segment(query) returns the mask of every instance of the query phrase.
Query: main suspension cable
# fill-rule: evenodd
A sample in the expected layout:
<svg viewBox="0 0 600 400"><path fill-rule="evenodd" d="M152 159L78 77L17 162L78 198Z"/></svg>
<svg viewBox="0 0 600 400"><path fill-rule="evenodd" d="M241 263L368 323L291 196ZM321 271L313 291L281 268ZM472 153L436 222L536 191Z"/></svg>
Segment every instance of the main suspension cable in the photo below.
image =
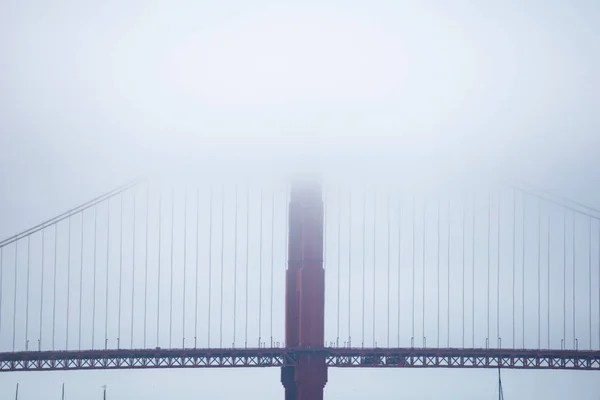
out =
<svg viewBox="0 0 600 400"><path fill-rule="evenodd" d="M77 207L71 209L55 217L41 223L31 228L10 237L0 242L0 248L5 247L26 236L31 235L40 231L47 227L51 226L68 218L73 215L75 215L95 206L100 203L125 191L140 183L143 179L139 178L127 184L114 189L99 196Z"/></svg>

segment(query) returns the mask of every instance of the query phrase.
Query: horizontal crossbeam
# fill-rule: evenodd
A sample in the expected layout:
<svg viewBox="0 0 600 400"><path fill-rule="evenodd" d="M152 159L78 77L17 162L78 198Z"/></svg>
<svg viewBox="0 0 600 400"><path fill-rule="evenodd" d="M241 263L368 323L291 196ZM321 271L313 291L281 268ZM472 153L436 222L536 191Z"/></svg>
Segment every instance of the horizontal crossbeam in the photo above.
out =
<svg viewBox="0 0 600 400"><path fill-rule="evenodd" d="M482 368L539 369L600 370L600 351L476 349L377 348L333 348L311 349L267 348L253 348L249 349L192 349L118 350L65 351L55 352L50 351L32 352L0 353L0 371L82 370L95 369L193 368L234 368L294 366L301 354L314 354L325 355L328 366L346 368Z"/></svg>

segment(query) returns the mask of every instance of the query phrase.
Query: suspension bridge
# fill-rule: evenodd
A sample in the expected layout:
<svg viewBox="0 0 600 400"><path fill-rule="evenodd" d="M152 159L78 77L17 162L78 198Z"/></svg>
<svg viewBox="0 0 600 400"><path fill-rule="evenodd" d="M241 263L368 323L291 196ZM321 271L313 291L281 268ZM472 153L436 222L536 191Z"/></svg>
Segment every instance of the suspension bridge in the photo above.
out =
<svg viewBox="0 0 600 400"><path fill-rule="evenodd" d="M178 184L168 180L142 180L120 187L39 225L0 242L0 371L27 371L168 368L280 368L286 399L322 399L328 368L496 368L600 370L600 212L525 185L490 184L432 190L388 184L360 184L304 180L291 182Z"/></svg>

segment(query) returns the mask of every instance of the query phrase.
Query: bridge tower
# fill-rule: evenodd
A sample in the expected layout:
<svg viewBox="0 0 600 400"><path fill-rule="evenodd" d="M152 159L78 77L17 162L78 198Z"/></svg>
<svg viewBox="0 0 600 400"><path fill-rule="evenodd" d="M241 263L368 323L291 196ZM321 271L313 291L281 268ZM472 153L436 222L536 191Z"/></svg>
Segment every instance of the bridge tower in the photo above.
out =
<svg viewBox="0 0 600 400"><path fill-rule="evenodd" d="M289 207L288 258L288 267L286 273L286 344L287 348L324 348L324 276L323 261L324 239L323 218L324 218L321 186L318 182L297 180L292 184ZM281 380L284 387L286 400L322 400L324 387L327 381L327 369L324 355L299 355L296 367L282 367Z"/></svg>

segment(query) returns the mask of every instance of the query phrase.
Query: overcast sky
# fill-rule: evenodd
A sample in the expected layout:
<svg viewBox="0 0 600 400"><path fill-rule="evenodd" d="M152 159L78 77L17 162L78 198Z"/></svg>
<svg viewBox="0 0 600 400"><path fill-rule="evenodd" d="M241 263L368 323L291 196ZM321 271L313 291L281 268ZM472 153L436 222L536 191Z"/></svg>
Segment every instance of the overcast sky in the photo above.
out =
<svg viewBox="0 0 600 400"><path fill-rule="evenodd" d="M593 1L370 1L285 2L257 1L184 2L136 1L77 2L36 0L0 3L0 131L0 237L6 237L139 175L174 168L188 173L233 170L256 175L305 168L342 172L349 176L383 176L394 180L395 171L418 171L423 176L456 169L509 174L599 208L600 196L597 151L600 145L598 105L600 55L600 5ZM282 398L278 369L254 371L146 371L0 374L0 390L5 394L20 380L24 400L46 399L52 389L59 397L61 381L67 383L70 399L100 395L100 385L109 384L111 398L232 398L251 391L258 398ZM327 399L394 398L494 398L496 388L496 371L392 370L330 370ZM600 388L596 374L581 372L505 372L506 398L597 399Z"/></svg>

